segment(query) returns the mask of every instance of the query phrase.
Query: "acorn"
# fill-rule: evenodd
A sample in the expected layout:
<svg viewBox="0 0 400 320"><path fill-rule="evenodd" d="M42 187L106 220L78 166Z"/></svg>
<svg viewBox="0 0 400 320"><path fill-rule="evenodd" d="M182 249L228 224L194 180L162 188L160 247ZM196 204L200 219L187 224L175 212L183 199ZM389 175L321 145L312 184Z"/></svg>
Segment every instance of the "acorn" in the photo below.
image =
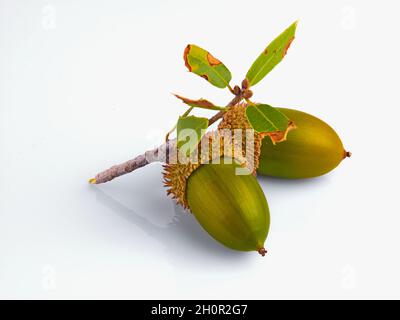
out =
<svg viewBox="0 0 400 320"><path fill-rule="evenodd" d="M339 165L343 159L351 156L351 153L344 149L342 141L336 132L325 122L307 113L291 109L280 108L276 108L286 115L296 126L296 130L290 130L284 142L280 143L274 143L269 136L265 137L261 134L255 133L255 142L257 151L255 160L258 174L282 178L298 179L316 177L327 173L331 171ZM220 129L231 128L250 128L245 112L247 104L240 104L231 108L225 115L218 128Z"/></svg>
<svg viewBox="0 0 400 320"><path fill-rule="evenodd" d="M320 176L329 172L336 168L344 159L351 156L350 152L346 151L340 138L333 128L323 121L314 116L297 110L281 108L277 108L296 124L297 129L290 132L287 139L284 143L274 145L269 138L263 139L261 149L258 171L259 174L277 177L294 179L309 178Z"/></svg>
<svg viewBox="0 0 400 320"><path fill-rule="evenodd" d="M252 174L238 175L236 170L247 166L246 159L233 151L232 155L224 155L222 145L219 150L222 155L216 162L211 152L206 157L213 161L205 163L204 159L198 163L176 164L168 164L164 166L164 182L168 189L167 193L172 195L178 203L190 210L206 232L216 240L227 247L238 251L256 251L264 256L266 252L264 245L270 227L270 218L267 200L257 180ZM206 135L203 139L207 139L214 144L220 138L217 131Z"/></svg>

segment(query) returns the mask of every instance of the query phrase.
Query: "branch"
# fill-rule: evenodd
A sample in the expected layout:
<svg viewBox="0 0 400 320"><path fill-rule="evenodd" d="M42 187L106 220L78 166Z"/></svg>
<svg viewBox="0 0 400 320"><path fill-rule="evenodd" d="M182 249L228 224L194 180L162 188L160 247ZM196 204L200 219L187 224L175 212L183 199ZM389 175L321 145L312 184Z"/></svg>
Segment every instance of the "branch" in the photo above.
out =
<svg viewBox="0 0 400 320"><path fill-rule="evenodd" d="M210 126L217 121L222 118L226 110L222 110L209 119L209 126ZM235 96L235 98L225 107L227 108L231 107L239 103L243 98L241 93Z"/></svg>
<svg viewBox="0 0 400 320"><path fill-rule="evenodd" d="M99 184L104 183L143 167L151 163L156 162L161 162L168 163L170 155L176 154L176 139L168 141L157 148L145 152L145 153L123 163L115 165L108 169L104 171L99 173L93 178L89 180L89 183L94 184Z"/></svg>
<svg viewBox="0 0 400 320"><path fill-rule="evenodd" d="M151 163L156 162L160 162L169 163L169 155L172 155L176 153L176 139L168 140L168 141L157 148L147 151L143 154L136 157L121 164L115 165L108 169L104 171L99 173L93 178L89 180L89 183L94 184L99 184L104 183L143 167ZM241 89L235 97L226 107L226 109L235 105L239 103L243 98ZM217 121L222 118L226 110L222 110L209 119L209 126Z"/></svg>

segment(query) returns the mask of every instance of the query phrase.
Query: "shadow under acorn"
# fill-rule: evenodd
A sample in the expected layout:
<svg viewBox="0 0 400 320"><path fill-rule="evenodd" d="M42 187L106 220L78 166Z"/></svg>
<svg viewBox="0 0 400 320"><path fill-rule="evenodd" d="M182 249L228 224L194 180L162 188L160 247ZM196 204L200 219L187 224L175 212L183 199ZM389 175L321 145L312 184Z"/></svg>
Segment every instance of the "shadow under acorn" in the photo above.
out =
<svg viewBox="0 0 400 320"><path fill-rule="evenodd" d="M90 186L91 190L95 193L96 199L100 204L106 207L130 223L138 227L151 237L160 243L160 247L159 254L163 253L166 254L171 263L174 264L181 262L186 264L191 263L198 266L202 259L211 259L218 263L242 264L248 262L251 257L260 258L253 252L245 252L235 251L225 247L209 236L197 221L193 215L186 211L179 205L173 205L174 211L174 215L171 221L165 226L160 226L153 223L144 217L138 214L136 210L127 206L107 193L98 186ZM146 200L151 202L154 208L155 202L160 201L159 195L154 193L150 182L147 180L141 184L141 192L147 195ZM159 206L156 204L159 208L165 207L165 200ZM120 188L127 188L124 182ZM159 211L160 217L165 212Z"/></svg>
<svg viewBox="0 0 400 320"><path fill-rule="evenodd" d="M212 259L218 264L226 265L226 262L241 265L260 257L254 252L243 252L232 250L223 246L215 240L202 228L193 215L183 209L180 205L176 205L172 199L170 200L174 211L171 221L164 226L159 226L137 213L138 210L124 203L132 203L132 197L145 197L147 202L151 205L153 211L152 219L155 211L160 221L165 221L165 217L161 216L165 213L165 199L160 198L159 193L154 191L154 187L160 183L160 170L146 171L146 179L140 181L140 193L135 195L127 191L132 183L138 183L135 176L125 177L109 183L113 184L113 193L124 196L126 200L119 201L104 190L102 186L89 186L95 194L98 202L130 223L138 227L160 243L159 253L165 253L172 264L181 263L198 265L202 259ZM290 192L300 187L313 189L317 186L324 186L330 178L325 176L319 178L292 180L258 176L259 182L268 189L268 196L275 193Z"/></svg>
<svg viewBox="0 0 400 320"><path fill-rule="evenodd" d="M315 189L319 187L323 187L326 186L330 179L330 175L333 173L329 173L322 176L312 178L300 179L291 179L274 177L259 175L257 175L257 180L263 185L271 186L275 189L283 189L288 192L293 189L298 190L298 188L306 189L309 188Z"/></svg>

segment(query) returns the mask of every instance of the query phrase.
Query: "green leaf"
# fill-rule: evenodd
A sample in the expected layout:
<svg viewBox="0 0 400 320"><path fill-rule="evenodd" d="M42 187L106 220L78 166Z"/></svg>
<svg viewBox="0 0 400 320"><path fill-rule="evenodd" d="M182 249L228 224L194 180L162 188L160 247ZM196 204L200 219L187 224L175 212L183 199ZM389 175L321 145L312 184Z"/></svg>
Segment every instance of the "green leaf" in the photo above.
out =
<svg viewBox="0 0 400 320"><path fill-rule="evenodd" d="M190 44L185 48L184 55L185 64L189 71L194 73L204 78L216 87L223 88L227 87L232 77L231 73L223 63L217 59L207 51L195 45Z"/></svg>
<svg viewBox="0 0 400 320"><path fill-rule="evenodd" d="M180 117L177 124L177 145L179 150L184 152L188 156L197 146L205 132L208 127L208 118L203 118L192 116L188 116L186 117Z"/></svg>
<svg viewBox="0 0 400 320"><path fill-rule="evenodd" d="M271 42L267 47L260 55L253 64L249 70L246 76L251 86L255 85L265 77L276 65L280 63L285 56L291 44L295 37L295 33L297 25L297 21L296 21Z"/></svg>
<svg viewBox="0 0 400 320"><path fill-rule="evenodd" d="M273 144L285 141L287 137L288 132L296 128L296 124L291 121L285 115L275 108L269 105L263 104L256 105L251 105L246 108L246 115L249 122L255 131L257 131L263 136L269 136Z"/></svg>
<svg viewBox="0 0 400 320"><path fill-rule="evenodd" d="M246 108L246 115L249 122L253 129L259 132L263 133L267 133L286 130L290 121L286 116L275 108L269 105L263 104L258 104L256 105L251 105Z"/></svg>
<svg viewBox="0 0 400 320"><path fill-rule="evenodd" d="M176 94L174 94L174 96L181 100L186 104L192 107L201 108L211 110L225 110L225 108L216 106L211 102L207 100L202 98L197 100L193 100Z"/></svg>

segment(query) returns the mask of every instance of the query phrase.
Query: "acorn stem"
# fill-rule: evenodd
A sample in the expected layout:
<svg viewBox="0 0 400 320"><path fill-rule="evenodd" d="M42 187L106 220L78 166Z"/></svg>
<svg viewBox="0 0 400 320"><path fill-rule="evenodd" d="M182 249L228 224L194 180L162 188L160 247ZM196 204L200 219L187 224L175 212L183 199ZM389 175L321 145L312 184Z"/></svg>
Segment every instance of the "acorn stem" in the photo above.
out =
<svg viewBox="0 0 400 320"><path fill-rule="evenodd" d="M145 153L138 156L121 164L115 165L108 169L104 171L99 173L93 178L89 180L89 184L99 184L107 182L112 180L117 177L121 176L134 171L147 165L154 162L163 162L168 163L169 155L174 153L176 150L176 139L172 139L174 140L169 140L157 148L145 152ZM227 110L222 110L209 119L209 126L210 126L217 121L222 118L226 111ZM240 93L233 98L226 107L226 109L235 105L241 102L243 98L242 93Z"/></svg>
<svg viewBox="0 0 400 320"><path fill-rule="evenodd" d="M258 252L260 255L264 257L266 255L267 251L264 247L263 247L259 249Z"/></svg>
<svg viewBox="0 0 400 320"><path fill-rule="evenodd" d="M112 180L117 177L121 176L136 170L149 164L155 162L168 162L169 155L175 153L176 149L176 140L170 140L165 143L159 147L152 150L146 151L145 153L138 156L121 164L115 165L108 169L104 171L99 173L93 178L89 180L89 183L94 184L99 184L107 182Z"/></svg>
<svg viewBox="0 0 400 320"><path fill-rule="evenodd" d="M222 110L209 119L209 126L210 126L217 121L222 118L225 113L229 107L231 107L239 103L243 98L241 94L237 95L236 95L234 99L232 99L230 103L227 105L225 110Z"/></svg>

